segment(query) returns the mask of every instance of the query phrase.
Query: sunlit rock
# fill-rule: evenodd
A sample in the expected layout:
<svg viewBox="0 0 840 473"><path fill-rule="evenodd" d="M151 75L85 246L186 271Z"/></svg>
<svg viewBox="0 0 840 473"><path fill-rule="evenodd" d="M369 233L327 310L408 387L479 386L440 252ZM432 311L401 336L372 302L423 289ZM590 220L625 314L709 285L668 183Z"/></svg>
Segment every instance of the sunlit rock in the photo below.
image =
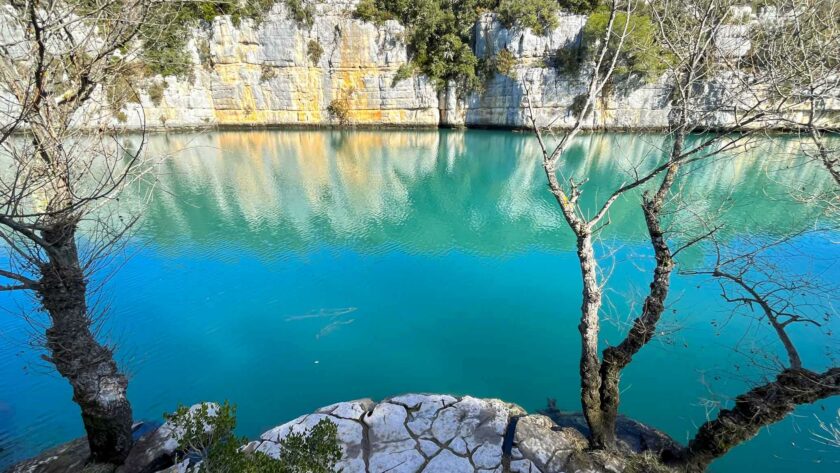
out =
<svg viewBox="0 0 840 473"><path fill-rule="evenodd" d="M418 126L459 125L516 127L529 126L525 102L526 86L532 93L532 105L537 123L570 127L576 119L571 111L575 98L586 91L587 79L551 65L551 59L564 49L580 47L586 16L560 13L556 27L542 35L517 27L507 28L491 13L481 15L474 26L474 53L484 59L505 50L518 60L511 77L495 73L479 92L465 93L451 84L438 91L430 79L422 75L395 81L398 69L409 61L405 26L391 20L376 25L352 18L357 0L312 0L316 12L312 26L299 25L292 17L284 1L275 3L259 24L247 18L236 26L229 16L217 17L207 26L194 28L186 46L194 66L188 77L152 77L139 93L140 103L126 103L121 110L125 126L132 128L184 128L231 125L337 125L341 122L327 111L336 100L347 104L347 123L365 125ZM598 101L583 126L589 128L642 129L667 127L670 91L662 78L646 83L625 84ZM774 21L776 12L768 7L755 16L749 6L735 8L733 15L744 23L724 26L714 39L721 55L738 58L751 50L747 22ZM727 109L702 114L702 123L717 128L731 124L735 116ZM23 33L5 22L0 10L0 39L11 45ZM717 91L731 90L735 83L710 81L710 92L701 94L714 110ZM1 115L14 116L15 100L5 100L8 93L0 89ZM117 125L117 116L104 106L101 120ZM317 43L323 52L318 58L309 57L308 44ZM159 100L153 100L150 87L164 87ZM830 112L840 107L834 100L825 105ZM825 114L827 127L836 122L831 113Z"/></svg>
<svg viewBox="0 0 840 473"><path fill-rule="evenodd" d="M430 460L427 466L423 469L423 473L471 473L475 471L470 462L467 458L457 455L449 450L443 450L436 456Z"/></svg>

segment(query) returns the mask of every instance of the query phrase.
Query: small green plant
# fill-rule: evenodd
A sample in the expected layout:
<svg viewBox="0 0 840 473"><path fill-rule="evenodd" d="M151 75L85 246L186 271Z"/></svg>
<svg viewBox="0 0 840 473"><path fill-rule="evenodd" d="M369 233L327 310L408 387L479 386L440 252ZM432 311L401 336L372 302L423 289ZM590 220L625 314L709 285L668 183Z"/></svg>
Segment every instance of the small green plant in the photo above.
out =
<svg viewBox="0 0 840 473"><path fill-rule="evenodd" d="M507 27L517 26L531 29L536 34L541 35L557 26L557 19L556 15L558 8L558 2L555 0L531 0L527 1L517 0L501 0L496 10L502 23Z"/></svg>
<svg viewBox="0 0 840 473"><path fill-rule="evenodd" d="M204 38L199 38L196 42L196 46L200 63L204 68L208 70L212 70L213 66L213 61L209 41Z"/></svg>
<svg viewBox="0 0 840 473"><path fill-rule="evenodd" d="M627 25L628 35L621 47L614 72L614 77L618 82L631 76L635 76L645 81L651 81L657 78L664 72L667 63L663 58L667 54L657 40L656 26L651 18L643 13L631 13L628 18L626 13L620 12L615 15L614 25L620 31ZM583 31L583 39L584 53L593 56L598 52L594 50L605 34L610 15L609 9L605 7L599 7L589 17ZM609 40L609 57L613 55L615 50L619 45L618 35L613 35ZM603 67L610 67L607 60Z"/></svg>
<svg viewBox="0 0 840 473"><path fill-rule="evenodd" d="M266 64L262 64L261 69L260 82L266 82L276 77L277 73L275 68Z"/></svg>
<svg viewBox="0 0 840 473"><path fill-rule="evenodd" d="M495 11L505 24L531 28L540 34L557 25L558 1L552 0L361 0L354 12L354 17L362 20L380 24L388 20L396 20L406 27L405 36L412 68L402 68L392 83L405 79L408 73L426 75L439 90L454 84L459 92L481 90L488 75L493 69L487 60L480 61L473 52L474 30L476 22L482 14ZM583 2L596 0L569 0ZM504 68L508 73L513 69Z"/></svg>
<svg viewBox="0 0 840 473"><path fill-rule="evenodd" d="M313 64L317 65L323 53L323 48L317 40L311 39L307 44L307 53L309 57Z"/></svg>
<svg viewBox="0 0 840 473"><path fill-rule="evenodd" d="M392 87L398 83L409 78L413 77L416 73L414 63L409 62L399 66L392 80Z"/></svg>
<svg viewBox="0 0 840 473"><path fill-rule="evenodd" d="M179 406L175 413L164 415L165 419L172 425L178 434L179 450L188 455L196 455L203 460L209 458L212 449L216 448L230 437L235 426L235 407L226 402L220 406L209 403L204 403L192 409L185 406Z"/></svg>
<svg viewBox="0 0 840 473"><path fill-rule="evenodd" d="M339 98L333 99L327 107L328 112L332 118L338 120L339 123L343 125L349 122L350 102L348 97L344 96Z"/></svg>
<svg viewBox="0 0 840 473"><path fill-rule="evenodd" d="M298 23L305 26L310 27L313 25L315 12L313 5L303 0L284 0L286 5L288 8L293 19Z"/></svg>
<svg viewBox="0 0 840 473"><path fill-rule="evenodd" d="M341 448L338 443L337 426L325 418L305 432L290 434L279 442L279 460L260 452L244 452L241 447L248 439L236 437L233 432L236 426L236 407L226 402L220 405L206 403L192 409L182 406L173 414L165 416L178 434L178 447L181 458L196 458L200 460L199 473L300 473L304 472L319 473L332 473L341 457Z"/></svg>
<svg viewBox="0 0 840 473"><path fill-rule="evenodd" d="M591 12L597 8L601 2L601 0L560 0L559 2L560 8L573 13L582 14L586 14Z"/></svg>
<svg viewBox="0 0 840 473"><path fill-rule="evenodd" d="M517 59L510 50L504 48L494 56L494 66L497 73L510 77L514 77L515 69L517 63Z"/></svg>
<svg viewBox="0 0 840 473"><path fill-rule="evenodd" d="M276 0L245 0L234 2L227 0L193 1L183 0L173 0L164 2L155 2L151 5L138 34L138 38L144 42L141 59L147 70L147 75L155 75L187 77L193 65L186 48L191 28L208 26L216 17L228 15L234 25L238 26L243 19L249 19L259 24Z"/></svg>
<svg viewBox="0 0 840 473"><path fill-rule="evenodd" d="M395 15L389 11L378 8L376 0L360 0L354 13L354 17L361 20L377 24L381 24L390 19L395 19Z"/></svg>
<svg viewBox="0 0 840 473"><path fill-rule="evenodd" d="M115 115L115 119L120 123L126 123L128 118L125 112L120 110Z"/></svg>
<svg viewBox="0 0 840 473"><path fill-rule="evenodd" d="M167 86L166 81L162 82L153 82L147 89L147 93L150 99L155 106L158 107L161 105L163 98L164 92Z"/></svg>
<svg viewBox="0 0 840 473"><path fill-rule="evenodd" d="M579 72L582 63L581 52L580 48L572 45L557 49L546 54L543 59L545 67L553 68L559 72L564 72L568 74L574 75Z"/></svg>

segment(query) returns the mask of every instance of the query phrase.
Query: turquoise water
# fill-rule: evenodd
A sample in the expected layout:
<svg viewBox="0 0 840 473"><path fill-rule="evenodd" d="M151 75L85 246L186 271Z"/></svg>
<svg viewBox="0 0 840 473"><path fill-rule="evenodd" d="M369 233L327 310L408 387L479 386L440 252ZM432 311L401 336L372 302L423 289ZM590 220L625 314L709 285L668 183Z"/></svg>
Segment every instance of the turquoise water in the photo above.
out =
<svg viewBox="0 0 840 473"><path fill-rule="evenodd" d="M240 433L254 437L271 427L323 405L360 397L378 398L410 391L447 392L502 398L534 411L555 397L560 408L577 411L580 285L573 240L544 184L535 141L529 135L506 131L271 131L154 135L148 146L153 155L170 155L155 172L153 192L143 223L116 268L97 276L103 287L97 306L109 314L104 328L130 378L129 393L137 418L158 418L181 403L228 399L239 405ZM705 400L727 398L768 373L744 355L753 347L779 352L769 331L737 316L721 331L713 326L731 315L716 286L696 277L676 276L664 334L639 354L623 378L622 412L685 440L706 417ZM792 179L815 191L830 185L820 168L797 160L795 142L777 138L771 145L699 167L682 189L691 210L707 216L721 206L727 241L792 227L819 213L819 208L792 201L782 183ZM68 385L43 364L29 345L32 328L13 313L33 307L26 298L0 292L0 392L0 467L83 433ZM840 405L837 398L800 410L714 465L714 471L837 472L840 453L816 442L817 416L830 421ZM605 314L614 320L626 320L638 306L651 264L636 193L615 204L600 249L612 268ZM591 176L583 198L587 207L623 181L624 172L635 165L650 166L660 156L661 136L593 135L579 138L562 172ZM837 236L802 239L799 244L818 257L826 280L839 282ZM816 331L794 332L808 362L818 369L838 346ZM681 255L683 268L701 264L706 255L697 249ZM141 191L122 199L127 208L143 207ZM606 322L604 339L618 341L617 328ZM674 229L692 230L686 222L674 222Z"/></svg>

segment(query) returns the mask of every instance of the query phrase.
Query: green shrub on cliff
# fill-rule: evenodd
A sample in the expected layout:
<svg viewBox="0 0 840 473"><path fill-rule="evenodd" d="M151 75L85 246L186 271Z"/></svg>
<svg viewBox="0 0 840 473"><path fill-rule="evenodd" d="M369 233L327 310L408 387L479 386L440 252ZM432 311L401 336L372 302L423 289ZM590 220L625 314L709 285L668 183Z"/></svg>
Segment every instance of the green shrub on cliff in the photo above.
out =
<svg viewBox="0 0 840 473"><path fill-rule="evenodd" d="M310 40L307 44L307 54L311 61L312 61L313 65L317 65L321 58L323 53L323 48L317 40Z"/></svg>
<svg viewBox="0 0 840 473"><path fill-rule="evenodd" d="M419 72L429 77L437 88L442 88L451 80L462 90L472 90L482 87L479 61L473 52L474 26L481 13L497 10L506 24L531 28L539 32L555 26L558 3L552 0L465 0L457 2L449 0L362 0L355 12L355 17L370 22L381 23L387 20L396 20L406 26L406 39L413 68L404 68L403 72Z"/></svg>
<svg viewBox="0 0 840 473"><path fill-rule="evenodd" d="M634 76L646 81L654 80L664 72L666 66L663 58L666 53L657 41L656 27L652 19L644 13L631 13L629 19L626 13L618 12L614 22L614 31L618 32L622 31L627 23L627 37L622 45L614 75L615 80L621 80ZM605 7L599 7L589 17L583 31L583 40L584 56L593 57L597 51L599 43L603 38L609 21L610 13L609 9ZM613 34L609 40L610 47L608 57L612 57L619 43L618 34Z"/></svg>
<svg viewBox="0 0 840 473"><path fill-rule="evenodd" d="M561 8L572 13L583 14L587 14L593 11L601 4L601 0L560 0L560 4Z"/></svg>
<svg viewBox="0 0 840 473"><path fill-rule="evenodd" d="M429 77L438 89L453 81L462 91L479 89L483 86L482 72L494 70L496 65L509 65L508 58L490 58L480 62L473 52L475 24L481 14L487 12L496 12L502 23L509 27L529 28L540 35L557 26L557 11L562 10L586 14L596 8L601 0L501 0L362 0L354 13L355 18L379 24L389 20L396 20L406 26L406 39L412 67L402 67L394 82L407 78L409 74L422 73ZM512 68L504 67L507 72Z"/></svg>
<svg viewBox="0 0 840 473"><path fill-rule="evenodd" d="M160 74L166 76L171 75L186 77L192 69L192 61L186 49L190 29L203 24L211 23L215 17L229 15L236 26L245 18L260 22L276 0L245 0L241 2L232 2L225 0L201 1L177 0L156 3L152 6L138 36L145 42L141 58L150 75Z"/></svg>
<svg viewBox="0 0 840 473"><path fill-rule="evenodd" d="M292 433L279 442L279 460L259 452L245 452L241 448L248 439L236 437L233 432L236 426L236 408L227 402L219 406L204 403L192 411L183 405L173 414L165 416L181 435L178 447L181 456L200 459L199 473L298 473L302 472L321 473L332 473L341 455L341 448L338 443L337 426L325 418L305 433Z"/></svg>
<svg viewBox="0 0 840 473"><path fill-rule="evenodd" d="M314 22L315 9L311 3L305 3L304 0L283 0L289 10L292 18L301 25L306 26L312 26Z"/></svg>
<svg viewBox="0 0 840 473"><path fill-rule="evenodd" d="M471 89L480 85L476 75L477 60L470 46L471 28L478 16L480 7L490 2L483 0L468 0L461 2L449 2L442 0L363 0L358 6L354 17L367 21L378 23L394 19L406 26L406 38L412 63L416 66L416 70L425 74L432 79L436 87L441 88L450 80L456 81L463 87Z"/></svg>
<svg viewBox="0 0 840 473"><path fill-rule="evenodd" d="M527 1L517 0L500 0L496 10L499 16L500 21L508 27L517 26L529 28L536 34L541 35L547 31L557 26L557 19L556 15L558 8L558 4L556 0L531 0Z"/></svg>
<svg viewBox="0 0 840 473"><path fill-rule="evenodd" d="M164 96L164 92L167 86L167 82L152 82L147 88L147 93L150 99L155 106L158 107L161 105Z"/></svg>
<svg viewBox="0 0 840 473"><path fill-rule="evenodd" d="M328 106L327 110L331 118L337 120L341 125L349 124L350 104L349 96L346 95L339 98L333 99Z"/></svg>
<svg viewBox="0 0 840 473"><path fill-rule="evenodd" d="M517 59L512 52L505 48L500 51L496 54L488 58L481 61L480 70L485 80L489 80L495 74L500 74L511 78L515 78L516 74Z"/></svg>

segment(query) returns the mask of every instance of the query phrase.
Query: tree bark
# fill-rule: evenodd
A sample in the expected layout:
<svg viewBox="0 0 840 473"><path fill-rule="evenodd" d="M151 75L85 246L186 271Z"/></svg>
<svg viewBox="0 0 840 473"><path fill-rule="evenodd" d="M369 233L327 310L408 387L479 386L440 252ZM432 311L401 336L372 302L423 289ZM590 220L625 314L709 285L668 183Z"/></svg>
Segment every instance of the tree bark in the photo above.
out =
<svg viewBox="0 0 840 473"><path fill-rule="evenodd" d="M73 389L73 399L80 407L91 453L91 460L98 463L120 464L125 460L132 445L132 411L126 396L127 380L118 370L110 348L99 343L91 331L92 322L87 310L86 299L86 280L80 265L75 239L76 225L67 222L60 224L55 224L42 231L43 239L50 243L47 262L41 267L41 277L37 293L43 307L49 314L52 324L46 331L46 344L51 361L61 375L69 381Z"/></svg>
<svg viewBox="0 0 840 473"><path fill-rule="evenodd" d="M670 276L674 267L672 256L659 221L659 207L654 201L646 199L642 206L655 255L656 263L653 279L650 285L650 291L643 304L642 314L636 318L628 334L620 344L604 350L600 373L601 383L600 392L603 427L607 436L606 449L616 449L616 425L620 396L619 387L621 372L631 362L634 355L654 337L657 324L664 310L670 286Z"/></svg>
<svg viewBox="0 0 840 473"><path fill-rule="evenodd" d="M602 300L601 290L597 278L597 265L592 244L591 236L588 232L578 236L577 245L583 283L583 298L579 330L581 334L582 350L580 362L581 392L582 409L590 429L590 443L592 448L599 449L606 448L611 434L604 429L600 403L600 362L598 345L599 323L599 313Z"/></svg>
<svg viewBox="0 0 840 473"><path fill-rule="evenodd" d="M737 397L733 408L720 411L716 419L709 421L702 425L686 449L671 458L665 458L670 463L692 473L705 471L712 461L724 455L736 446L752 438L764 427L780 421L800 405L813 403L819 400L840 394L840 368L832 368L822 373L817 373L803 369L787 369L781 372L774 381L757 387Z"/></svg>
<svg viewBox="0 0 840 473"><path fill-rule="evenodd" d="M671 163L657 191L651 198L646 192L643 198L642 208L656 263L649 293L642 306L642 314L635 319L630 331L620 344L604 350L600 371L600 408L606 449L617 449L616 427L620 397L620 379L622 370L631 362L634 355L654 337L658 323L665 309L665 305L670 287L670 277L675 265L672 254L660 222L660 213L680 167L676 160L682 154L685 134L682 123L676 134L671 153Z"/></svg>

